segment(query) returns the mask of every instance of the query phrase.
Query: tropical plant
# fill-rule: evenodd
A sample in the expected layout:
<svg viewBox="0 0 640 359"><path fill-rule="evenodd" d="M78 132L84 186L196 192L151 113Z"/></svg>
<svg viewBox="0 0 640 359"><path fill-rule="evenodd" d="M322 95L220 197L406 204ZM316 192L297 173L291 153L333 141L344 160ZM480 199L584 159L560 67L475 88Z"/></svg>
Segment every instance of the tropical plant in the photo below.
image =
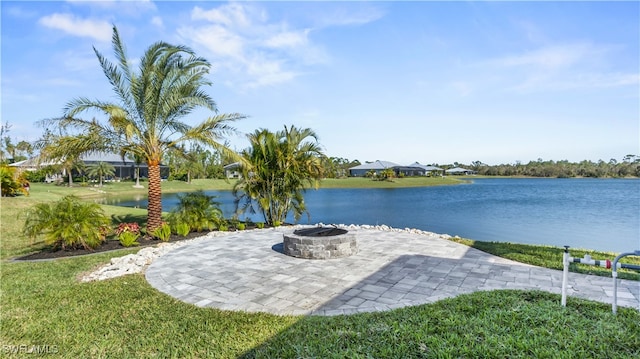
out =
<svg viewBox="0 0 640 359"><path fill-rule="evenodd" d="M76 249L81 247L87 249L93 249L97 247L105 240L110 224L110 219L104 213L99 204L83 202L77 197L71 195L64 197L55 203L39 203L27 211L23 232L25 236L33 239L41 235L45 236L44 241L55 248L68 249Z"/></svg>
<svg viewBox="0 0 640 359"><path fill-rule="evenodd" d="M393 169L389 168L385 169L380 172L379 180L382 181L393 181L391 180L395 177L395 173Z"/></svg>
<svg viewBox="0 0 640 359"><path fill-rule="evenodd" d="M267 130L258 130L248 136L251 147L241 152L246 162L241 165L242 178L235 184L233 191L236 198L236 211L255 213L254 204L262 214L266 223L271 225L277 222L284 222L289 212L293 212L296 221L306 210L303 193L307 185L317 187L323 172L322 160L324 156L317 141L317 135L310 128L300 129L293 126L289 128L285 126L284 130L274 133Z"/></svg>
<svg viewBox="0 0 640 359"><path fill-rule="evenodd" d="M87 174L92 177L99 177L99 186L102 187L103 185L103 177L113 176L115 173L115 167L109 163L100 161L96 164L89 166Z"/></svg>
<svg viewBox="0 0 640 359"><path fill-rule="evenodd" d="M159 42L152 44L145 52L139 62L132 62L128 57L116 27L114 25L112 40L113 48L117 62L113 63L94 48L98 60L117 98L117 102L93 100L82 97L71 100L65 107L63 117L51 120L54 125L77 130L81 133L94 132L99 135L100 142L94 143L94 147L103 147L124 155L140 156L147 164L149 171L148 196L148 214L147 225L150 232L162 224L160 163L164 153L171 149L177 149L182 143L199 143L213 147L231 156L236 156L233 151L219 142L222 136L235 131L228 123L245 117L239 114L217 114L194 126L180 120L200 107L216 112L216 103L202 88L211 84L206 77L211 65L206 59L199 57L188 47ZM89 110L96 110L108 116L106 121L79 119L77 115ZM135 71L132 63L139 63L139 71Z"/></svg>
<svg viewBox="0 0 640 359"><path fill-rule="evenodd" d="M0 183L1 195L4 197L12 197L21 194L29 195L26 189L28 182L24 174L25 173L17 173L14 167L10 167L5 165L0 165Z"/></svg>
<svg viewBox="0 0 640 359"><path fill-rule="evenodd" d="M118 236L123 233L129 232L130 233L140 234L140 227L138 223L134 222L129 222L131 223L120 223L118 227L115 231L116 236Z"/></svg>
<svg viewBox="0 0 640 359"><path fill-rule="evenodd" d="M178 196L179 203L176 207L170 214L168 218L169 222L175 227L182 223L188 225L190 229L200 232L206 229L211 230L217 228L223 223L222 212L219 207L219 203L214 201L215 196L206 195L202 190L197 191L184 194Z"/></svg>
<svg viewBox="0 0 640 359"><path fill-rule="evenodd" d="M190 227L187 223L179 222L174 224L175 232L179 235L185 237L190 233Z"/></svg>
<svg viewBox="0 0 640 359"><path fill-rule="evenodd" d="M163 222L161 226L156 228L152 233L151 233L154 238L157 238L165 242L170 240L171 232L171 228L169 224L165 222Z"/></svg>
<svg viewBox="0 0 640 359"><path fill-rule="evenodd" d="M139 239L140 234L126 231L128 232L122 232L122 233L118 235L119 242L120 242L122 246L127 247L138 246L140 242L137 242L138 237Z"/></svg>

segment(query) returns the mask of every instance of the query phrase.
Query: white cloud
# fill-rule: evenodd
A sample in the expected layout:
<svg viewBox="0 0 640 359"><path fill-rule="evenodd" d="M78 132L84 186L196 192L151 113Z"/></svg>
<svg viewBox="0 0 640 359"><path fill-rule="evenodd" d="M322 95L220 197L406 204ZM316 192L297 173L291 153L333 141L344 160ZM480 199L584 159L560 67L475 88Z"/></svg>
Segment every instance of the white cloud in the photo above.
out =
<svg viewBox="0 0 640 359"><path fill-rule="evenodd" d="M598 55L601 51L588 44L570 44L566 45L559 45L547 47L527 52L523 54L509 56L495 60L495 63L506 66L531 66L547 68L551 68L568 67L583 61L589 57Z"/></svg>
<svg viewBox="0 0 640 359"><path fill-rule="evenodd" d="M209 22L222 24L230 27L241 28L250 28L256 21L261 22L265 22L267 19L266 13L250 6L245 6L247 4L231 3L209 10L205 10L197 6L192 10L192 19L197 20L205 20Z"/></svg>
<svg viewBox="0 0 640 359"><path fill-rule="evenodd" d="M160 28L163 28L164 26L163 19L159 16L153 16L151 20L151 24Z"/></svg>
<svg viewBox="0 0 640 359"><path fill-rule="evenodd" d="M254 61L246 63L247 73L256 78L245 86L249 88L256 88L266 86L273 85L290 81L300 74L284 69L281 61L274 61L264 60L262 61Z"/></svg>
<svg viewBox="0 0 640 359"><path fill-rule="evenodd" d="M40 18L39 23L44 26L64 31L66 33L75 36L92 38L96 40L105 42L110 41L112 33L111 24L105 21L84 19L78 18L71 14L65 14L56 13Z"/></svg>
<svg viewBox="0 0 640 359"><path fill-rule="evenodd" d="M303 29L305 30L293 31L286 31L277 33L267 39L264 43L267 47L280 48L296 47L300 46L304 46L308 44L308 37L309 29Z"/></svg>
<svg viewBox="0 0 640 359"><path fill-rule="evenodd" d="M185 41L192 42L194 48L202 47L212 55L212 61L217 69L222 67L233 72L235 87L242 89L273 85L288 82L306 72L305 66L327 62L328 56L323 49L312 42L309 36L313 29L307 28L293 28L288 22L270 20L267 12L257 4L231 3L210 9L206 9L196 6L191 13L191 17L195 24L181 27L176 31Z"/></svg>
<svg viewBox="0 0 640 359"><path fill-rule="evenodd" d="M504 80L514 83L506 88L523 92L557 90L587 89L637 85L640 77L638 73L613 72L609 70L614 62L616 46L596 45L585 43L568 44L548 46L519 54L506 56L492 60L485 64L490 66L492 72L501 73Z"/></svg>
<svg viewBox="0 0 640 359"><path fill-rule="evenodd" d="M378 7L365 6L357 10L342 8L338 8L331 13L323 14L319 14L316 17L316 23L321 27L339 26L358 25L363 25L378 20L384 16L384 12Z"/></svg>
<svg viewBox="0 0 640 359"><path fill-rule="evenodd" d="M201 27L185 27L178 29L178 34L187 40L194 42L204 47L218 59L223 61L228 60L244 60L244 45L245 39L240 35L220 25L209 25Z"/></svg>

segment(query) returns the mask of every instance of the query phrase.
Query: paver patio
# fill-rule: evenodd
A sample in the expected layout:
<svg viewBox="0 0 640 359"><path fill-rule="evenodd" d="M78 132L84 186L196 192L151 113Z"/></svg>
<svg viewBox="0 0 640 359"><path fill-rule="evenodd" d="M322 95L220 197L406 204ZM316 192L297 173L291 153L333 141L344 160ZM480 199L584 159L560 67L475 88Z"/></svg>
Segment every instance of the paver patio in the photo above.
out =
<svg viewBox="0 0 640 359"><path fill-rule="evenodd" d="M359 252L351 257L325 260L313 260L290 257L281 252L283 233L293 231L292 226L272 229L232 232L226 236L207 237L176 249L155 260L146 271L147 281L158 290L186 302L205 307L252 312L265 312L283 315L334 315L385 310L434 302L441 299L481 290L512 289L536 289L561 294L562 271L547 269L511 261L444 239L438 234L418 231L348 228L357 236ZM569 273L568 302L573 296L612 304L613 282L611 278ZM638 308L640 301L640 282L621 279L618 283L618 305Z"/></svg>

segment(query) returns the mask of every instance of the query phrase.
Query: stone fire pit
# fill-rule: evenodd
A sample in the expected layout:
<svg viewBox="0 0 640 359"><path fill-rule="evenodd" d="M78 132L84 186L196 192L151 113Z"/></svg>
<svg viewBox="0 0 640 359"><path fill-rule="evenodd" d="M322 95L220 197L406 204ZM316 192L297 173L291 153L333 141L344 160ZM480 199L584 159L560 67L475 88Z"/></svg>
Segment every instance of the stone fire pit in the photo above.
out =
<svg viewBox="0 0 640 359"><path fill-rule="evenodd" d="M283 234L284 239L283 243L284 253L290 256L307 259L326 259L347 257L357 253L358 249L355 234L347 232L347 230L335 227L314 227L295 230L292 234Z"/></svg>

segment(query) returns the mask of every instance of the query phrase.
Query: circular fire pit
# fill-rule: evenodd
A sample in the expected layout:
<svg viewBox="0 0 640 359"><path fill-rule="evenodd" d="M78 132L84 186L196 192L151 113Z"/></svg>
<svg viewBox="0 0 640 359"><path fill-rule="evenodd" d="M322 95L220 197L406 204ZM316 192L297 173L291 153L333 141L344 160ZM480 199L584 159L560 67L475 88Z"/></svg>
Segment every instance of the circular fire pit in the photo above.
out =
<svg viewBox="0 0 640 359"><path fill-rule="evenodd" d="M294 257L308 259L325 259L347 257L358 252L357 243L354 233L350 233L346 230L335 227L314 227L295 230L292 234L283 234L284 239L283 243L284 253Z"/></svg>

